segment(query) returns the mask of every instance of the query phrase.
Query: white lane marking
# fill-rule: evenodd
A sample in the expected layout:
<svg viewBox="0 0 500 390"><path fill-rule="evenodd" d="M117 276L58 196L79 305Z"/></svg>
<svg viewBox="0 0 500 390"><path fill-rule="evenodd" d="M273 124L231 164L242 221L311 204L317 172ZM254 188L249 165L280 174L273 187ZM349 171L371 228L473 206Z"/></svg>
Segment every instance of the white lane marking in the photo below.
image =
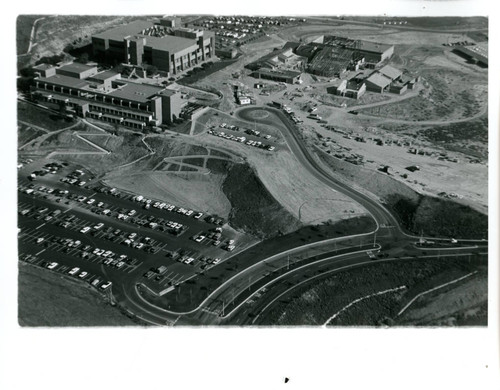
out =
<svg viewBox="0 0 500 390"><path fill-rule="evenodd" d="M37 230L46 224L47 223L42 223L42 224L35 228L35 230Z"/></svg>
<svg viewBox="0 0 500 390"><path fill-rule="evenodd" d="M42 249L42 250L35 254L35 256L37 256L44 252L46 249Z"/></svg>

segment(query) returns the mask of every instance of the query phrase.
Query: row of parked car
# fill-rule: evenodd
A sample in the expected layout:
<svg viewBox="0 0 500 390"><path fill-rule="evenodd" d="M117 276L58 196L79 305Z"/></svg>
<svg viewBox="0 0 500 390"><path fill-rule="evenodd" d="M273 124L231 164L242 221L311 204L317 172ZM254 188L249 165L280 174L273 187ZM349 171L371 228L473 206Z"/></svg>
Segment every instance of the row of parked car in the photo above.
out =
<svg viewBox="0 0 500 390"><path fill-rule="evenodd" d="M76 277L80 279L85 280L92 286L101 290L106 290L112 286L112 282L103 280L99 277L90 274L89 272L81 270L79 267L74 267L65 273L71 276ZM59 265L59 263L54 261L49 262L43 262L42 264L45 268L58 271L56 269ZM64 267L60 267L60 269L64 269Z"/></svg>
<svg viewBox="0 0 500 390"><path fill-rule="evenodd" d="M207 131L208 134L227 139L233 141L237 142L244 143L249 146L258 147L258 148L265 149L269 151L274 151L275 147L271 145L265 144L260 141L248 140L243 136L236 136L229 134L225 134L225 132L221 132L213 130L212 131L211 129Z"/></svg>

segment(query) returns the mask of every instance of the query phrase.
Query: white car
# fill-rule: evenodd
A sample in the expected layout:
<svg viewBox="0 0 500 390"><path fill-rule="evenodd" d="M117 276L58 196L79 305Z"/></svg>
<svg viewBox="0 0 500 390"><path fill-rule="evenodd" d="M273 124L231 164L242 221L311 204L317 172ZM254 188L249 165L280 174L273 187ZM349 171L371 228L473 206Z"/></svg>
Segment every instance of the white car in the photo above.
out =
<svg viewBox="0 0 500 390"><path fill-rule="evenodd" d="M105 283L100 286L100 288L104 290L108 288L112 285L112 282L109 281Z"/></svg>
<svg viewBox="0 0 500 390"><path fill-rule="evenodd" d="M58 263L56 262L52 262L46 267L49 269L55 269L53 268L57 267Z"/></svg>
<svg viewBox="0 0 500 390"><path fill-rule="evenodd" d="M45 239L41 237L37 239L36 242L38 244L42 243Z"/></svg>
<svg viewBox="0 0 500 390"><path fill-rule="evenodd" d="M128 213L129 216L132 216L136 214L136 210L130 210Z"/></svg>
<svg viewBox="0 0 500 390"><path fill-rule="evenodd" d="M71 269L68 273L70 275L75 275L80 269L79 267L75 267Z"/></svg>
<svg viewBox="0 0 500 390"><path fill-rule="evenodd" d="M187 216L191 216L192 215L194 211L193 210L189 210L184 214Z"/></svg>
<svg viewBox="0 0 500 390"><path fill-rule="evenodd" d="M137 233L134 232L134 233L129 234L128 238L132 240L133 239L137 236Z"/></svg>
<svg viewBox="0 0 500 390"><path fill-rule="evenodd" d="M220 258L216 258L212 261L212 265L213 263L214 265L219 263L221 260Z"/></svg>
<svg viewBox="0 0 500 390"><path fill-rule="evenodd" d="M205 238L205 236L203 235L198 236L195 240L195 241L199 243L203 241Z"/></svg>
<svg viewBox="0 0 500 390"><path fill-rule="evenodd" d="M88 275L88 272L84 271L82 271L78 276L78 277L83 279L84 278Z"/></svg>
<svg viewBox="0 0 500 390"><path fill-rule="evenodd" d="M84 234L88 232L90 229L90 227L85 227L81 229L80 232L80 233L84 233Z"/></svg>
<svg viewBox="0 0 500 390"><path fill-rule="evenodd" d="M194 215L195 220L196 219L200 219L203 215L203 214L204 213L200 212Z"/></svg>
<svg viewBox="0 0 500 390"><path fill-rule="evenodd" d="M86 203L90 205L94 203L95 203L96 200L92 198L90 199L86 202Z"/></svg>
<svg viewBox="0 0 500 390"><path fill-rule="evenodd" d="M191 264L194 260L195 259L191 257L187 259L183 262L186 264Z"/></svg>
<svg viewBox="0 0 500 390"><path fill-rule="evenodd" d="M101 229L104 225L103 223L99 223L97 224L93 227L95 230L97 230Z"/></svg>

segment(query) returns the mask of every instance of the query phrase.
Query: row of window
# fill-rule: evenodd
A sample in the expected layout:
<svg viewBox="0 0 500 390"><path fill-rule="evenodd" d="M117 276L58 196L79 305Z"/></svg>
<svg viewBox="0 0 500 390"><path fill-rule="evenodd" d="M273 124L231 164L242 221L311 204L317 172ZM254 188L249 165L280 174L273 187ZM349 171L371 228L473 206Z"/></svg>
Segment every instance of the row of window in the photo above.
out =
<svg viewBox="0 0 500 390"><path fill-rule="evenodd" d="M116 110L110 108L97 106L93 105L89 105L90 109L94 111L102 112L120 116L128 118L146 121L146 122L150 120L150 116L148 116L127 112Z"/></svg>

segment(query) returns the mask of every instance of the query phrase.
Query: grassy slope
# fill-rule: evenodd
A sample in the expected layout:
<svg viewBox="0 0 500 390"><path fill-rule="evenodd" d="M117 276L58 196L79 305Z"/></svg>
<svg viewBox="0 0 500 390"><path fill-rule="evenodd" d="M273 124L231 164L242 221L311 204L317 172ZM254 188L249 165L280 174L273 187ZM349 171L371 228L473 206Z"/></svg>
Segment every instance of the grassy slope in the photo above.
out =
<svg viewBox="0 0 500 390"><path fill-rule="evenodd" d="M423 260L413 260L376 264L337 273L311 285L307 285L297 289L292 297L279 303L266 319L265 325L322 325L331 316L355 299L381 291L405 285L407 289L394 293L382 295L364 300L341 313L331 324L344 326L394 324L397 312L419 293L462 276L478 268L484 277L486 271L477 266L475 261L469 263L465 260L449 259L447 261ZM437 319L441 314L456 315L478 305L478 301L484 304L487 300L487 289L477 288L468 296L464 296L459 302L455 301L451 311L448 305L435 305L433 315ZM477 325L486 325L487 317L484 311L478 313L475 319ZM399 325L413 325L420 322L420 318L414 315L410 320L402 321ZM460 285L456 285L459 290Z"/></svg>
<svg viewBox="0 0 500 390"><path fill-rule="evenodd" d="M69 122L61 118L57 117L57 115L27 103L22 102L18 102L18 120L26 122L37 126L42 127L50 131L53 130L57 130L71 126L75 122Z"/></svg>
<svg viewBox="0 0 500 390"><path fill-rule="evenodd" d="M31 32L32 27L34 22L39 16L35 15L18 15L16 22L16 29L17 33L16 35L17 51L17 55L24 54L28 50Z"/></svg>
<svg viewBox="0 0 500 390"><path fill-rule="evenodd" d="M129 326L138 324L124 315L117 309L104 302L100 295L79 283L64 278L51 272L31 266L19 262L19 271L18 284L19 288L18 301L18 307L19 325L24 326Z"/></svg>
<svg viewBox="0 0 500 390"><path fill-rule="evenodd" d="M223 190L232 205L232 210L229 217L230 223L235 228L244 230L249 233L263 238L291 232L297 229L301 226L300 222L280 205L272 196L258 178L255 173L248 165L240 164L235 164L230 170L223 185Z"/></svg>

